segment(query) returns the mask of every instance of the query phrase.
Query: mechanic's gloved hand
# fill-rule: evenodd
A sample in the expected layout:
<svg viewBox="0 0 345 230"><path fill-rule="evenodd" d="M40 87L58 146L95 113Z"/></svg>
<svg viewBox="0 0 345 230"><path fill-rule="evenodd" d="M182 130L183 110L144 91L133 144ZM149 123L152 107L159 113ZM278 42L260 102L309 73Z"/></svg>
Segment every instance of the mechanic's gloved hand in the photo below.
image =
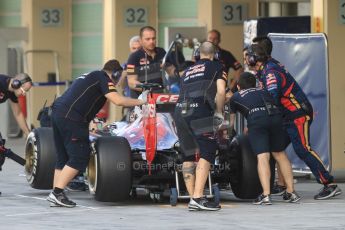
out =
<svg viewBox="0 0 345 230"><path fill-rule="evenodd" d="M215 111L213 118L213 128L214 132L218 131L222 124L224 120L224 118L223 114L216 112Z"/></svg>
<svg viewBox="0 0 345 230"><path fill-rule="evenodd" d="M146 91L143 91L139 98L140 99L145 103L143 104L147 104L148 100L148 94L151 92L148 90L144 90Z"/></svg>

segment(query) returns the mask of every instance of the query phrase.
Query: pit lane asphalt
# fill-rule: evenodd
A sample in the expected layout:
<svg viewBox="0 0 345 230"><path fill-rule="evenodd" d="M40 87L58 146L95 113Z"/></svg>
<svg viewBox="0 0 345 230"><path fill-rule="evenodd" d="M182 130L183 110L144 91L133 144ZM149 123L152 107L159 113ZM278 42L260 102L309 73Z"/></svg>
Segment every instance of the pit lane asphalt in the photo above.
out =
<svg viewBox="0 0 345 230"><path fill-rule="evenodd" d="M156 204L147 197L141 197L120 203L103 203L95 201L88 192L68 192L68 196L79 205L75 208L49 207L49 203L45 200L50 191L32 189L26 181L23 167L11 160L7 159L0 175L0 190L2 194L0 198L0 230L16 229L27 230L80 229L84 230L107 229L228 229L305 229L345 229L345 183L338 184L344 192L339 196L330 200L320 201L314 201L313 196L321 186L311 180L297 178L296 190L303 197L299 204L283 203L280 197L275 197L271 206L253 206L250 201L237 200L229 191L222 192L222 210L217 212L188 212L187 207L187 202L181 202L175 207L171 207L168 202ZM23 156L24 146L24 139L7 139L6 147Z"/></svg>

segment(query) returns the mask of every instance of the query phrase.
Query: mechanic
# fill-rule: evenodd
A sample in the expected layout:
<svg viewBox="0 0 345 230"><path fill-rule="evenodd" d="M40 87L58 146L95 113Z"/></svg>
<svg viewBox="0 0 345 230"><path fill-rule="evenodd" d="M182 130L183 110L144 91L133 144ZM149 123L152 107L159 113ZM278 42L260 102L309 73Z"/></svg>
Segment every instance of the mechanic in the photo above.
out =
<svg viewBox="0 0 345 230"><path fill-rule="evenodd" d="M131 97L131 90L128 83L127 72L127 62L121 65L123 69L121 76L116 86L122 89L123 89L123 94L128 97ZM141 36L136 35L132 37L131 37L129 41L129 48L130 54L134 53L135 52L141 48L140 37ZM127 120L125 121L133 122L136 118L133 112L133 108L129 108L123 107L122 115L123 113L124 115L123 119ZM133 92L133 98L137 98L134 94ZM135 95L137 95L136 92Z"/></svg>
<svg viewBox="0 0 345 230"><path fill-rule="evenodd" d="M227 77L226 73L222 71L222 65L218 62L213 61L215 50L215 46L210 42L203 42L200 47L200 60L186 70L182 76L180 83L181 87L178 102L175 109L174 118L176 125L182 151L184 154L184 160L182 170L185 183L191 199L188 205L189 210L207 210L211 211L220 210L220 206L207 200L203 194L205 184L210 170L210 166L214 163L217 146L217 141L214 134L213 126L217 129L224 120L223 113L225 98L225 90L227 81ZM211 127L210 130L205 130L201 132L194 127L200 127L198 123ZM195 160L199 154L200 158L195 168ZM210 122L204 122L205 120Z"/></svg>
<svg viewBox="0 0 345 230"><path fill-rule="evenodd" d="M283 197L284 200L293 203L298 202L301 198L294 190L292 170L291 165L284 151L286 140L286 134L283 128L282 121L283 121L281 112L278 106L275 105L273 99L267 91L256 87L256 79L254 75L248 72L245 72L240 75L239 81L237 86L239 91L234 94L230 101L230 109L231 113L230 118L230 126L233 130L236 112L239 112L244 115L247 121L248 133L249 142L253 151L257 156L258 164L257 168L259 177L263 191L252 204L271 204L270 191L270 180L271 176L270 163L270 151L279 165L284 179L287 185L287 188Z"/></svg>
<svg viewBox="0 0 345 230"><path fill-rule="evenodd" d="M0 103L4 103L8 99L10 99L10 105L14 116L25 137L29 134L30 130L28 126L23 113L18 102L18 96L25 96L27 92L31 89L32 85L32 80L29 75L24 73L20 73L13 77L10 77L6 75L0 74Z"/></svg>
<svg viewBox="0 0 345 230"><path fill-rule="evenodd" d="M218 30L214 29L210 31L209 30L207 37L207 41L211 42L216 46L217 52L219 56L218 58L221 63L222 63L224 72L228 74L231 67L234 71L234 75L229 87L233 93L237 91L236 83L238 80L240 75L243 71L243 68L241 64L234 56L231 52L221 48L219 45L221 41L221 34Z"/></svg>
<svg viewBox="0 0 345 230"><path fill-rule="evenodd" d="M0 74L0 103L3 103L10 99L10 105L14 116L25 137L27 137L30 131L26 121L23 113L18 102L18 96L25 96L27 92L31 89L32 85L32 79L26 73L20 73L13 77L10 77L6 75ZM6 156L2 155L4 150L4 146L0 145L0 171L3 164ZM0 141L2 143L4 142L1 140ZM1 138L1 132L0 137ZM0 194L1 196L1 191Z"/></svg>
<svg viewBox="0 0 345 230"><path fill-rule="evenodd" d="M310 126L313 120L313 108L307 97L296 81L283 65L270 57L272 47L266 52L265 48L259 44L253 44L248 51L250 63L249 64L254 67L257 72L257 78L262 82L264 87L273 97L276 103L282 108L284 120L284 127L287 133L295 151L299 158L305 162L312 172L318 183L325 185L314 197L314 199L319 200L327 199L341 194L341 189L334 182L334 178L325 167L319 155L311 148L310 141Z"/></svg>
<svg viewBox="0 0 345 230"><path fill-rule="evenodd" d="M121 65L124 71L123 71L119 80L118 81L117 86L118 86L124 90L124 95L129 97L130 95L130 90L128 85L127 74L127 63L125 63ZM138 35L132 36L129 41L129 48L130 54L134 53L135 52L139 49L141 48L140 39L141 38Z"/></svg>
<svg viewBox="0 0 345 230"><path fill-rule="evenodd" d="M136 88L138 84L143 83L147 80L148 83L157 83L163 85L162 61L166 53L164 49L156 46L156 31L153 27L149 26L145 26L140 29L140 42L142 47L135 52L130 55L127 62L127 76L129 88L131 89L131 97L137 98L142 90L140 88ZM175 68L171 64L166 64L165 68L170 75L174 73Z"/></svg>
<svg viewBox="0 0 345 230"><path fill-rule="evenodd" d="M123 106L135 106L144 104L147 97L147 91L143 91L143 100L128 98L121 95L117 92L111 78L113 72L117 71L118 64L118 60L109 60L104 66L102 70L95 71L82 75L76 79L64 94L60 97L56 99L52 106L52 123L54 135L54 141L57 152L57 160L54 175L53 190L46 199L53 204L65 207L75 207L76 203L70 200L64 193L64 189L69 182L77 175L79 171L84 171L89 161L90 155L89 126L90 121L95 118L95 116L105 103L107 99L116 105Z"/></svg>
<svg viewBox="0 0 345 230"><path fill-rule="evenodd" d="M265 51L269 57L270 60L278 64L279 65L281 65L278 61L271 56L271 54L273 46L272 42L270 38L266 36L260 36L253 38L252 43L253 44L259 44ZM277 171L277 177L271 190L271 194L274 195L283 195L286 189L285 183L283 177L282 177L280 172L279 165L276 165ZM257 79L259 83L260 87L264 87L262 83L259 79ZM249 68L253 68L255 67L250 67L248 64ZM248 56L247 54L247 58L248 60Z"/></svg>

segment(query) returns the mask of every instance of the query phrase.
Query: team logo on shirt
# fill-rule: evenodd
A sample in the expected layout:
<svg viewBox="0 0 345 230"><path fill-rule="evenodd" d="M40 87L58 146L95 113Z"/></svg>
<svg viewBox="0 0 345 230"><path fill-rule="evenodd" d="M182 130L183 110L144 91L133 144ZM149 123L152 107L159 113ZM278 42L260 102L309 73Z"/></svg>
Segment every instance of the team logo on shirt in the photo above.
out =
<svg viewBox="0 0 345 230"><path fill-rule="evenodd" d="M147 58L143 58L139 60L139 64L141 65L145 65L146 63L146 65L150 64L149 60L145 59Z"/></svg>
<svg viewBox="0 0 345 230"><path fill-rule="evenodd" d="M127 73L134 73L134 71L135 65L129 64L127 64Z"/></svg>
<svg viewBox="0 0 345 230"><path fill-rule="evenodd" d="M276 77L272 74L271 73L267 75L266 78L267 85L276 84L277 82L277 81Z"/></svg>
<svg viewBox="0 0 345 230"><path fill-rule="evenodd" d="M115 86L112 82L108 82L108 89L111 90L116 90Z"/></svg>
<svg viewBox="0 0 345 230"><path fill-rule="evenodd" d="M205 65L203 64L198 64L200 65L196 65L192 67L187 71L186 70L185 76L188 77L190 75L202 72L206 71L205 70Z"/></svg>

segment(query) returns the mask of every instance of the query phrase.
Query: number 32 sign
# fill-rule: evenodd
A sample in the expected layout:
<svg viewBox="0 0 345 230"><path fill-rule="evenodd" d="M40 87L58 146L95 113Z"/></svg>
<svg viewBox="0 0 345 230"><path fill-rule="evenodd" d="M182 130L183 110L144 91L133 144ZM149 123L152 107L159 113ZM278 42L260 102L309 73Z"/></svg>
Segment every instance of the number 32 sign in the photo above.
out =
<svg viewBox="0 0 345 230"><path fill-rule="evenodd" d="M247 4L233 3L231 3L224 1L222 5L222 15L223 23L226 24L239 24L244 22L248 17L248 8Z"/></svg>
<svg viewBox="0 0 345 230"><path fill-rule="evenodd" d="M124 22L125 26L143 26L148 24L148 11L146 7L128 7L124 9Z"/></svg>

